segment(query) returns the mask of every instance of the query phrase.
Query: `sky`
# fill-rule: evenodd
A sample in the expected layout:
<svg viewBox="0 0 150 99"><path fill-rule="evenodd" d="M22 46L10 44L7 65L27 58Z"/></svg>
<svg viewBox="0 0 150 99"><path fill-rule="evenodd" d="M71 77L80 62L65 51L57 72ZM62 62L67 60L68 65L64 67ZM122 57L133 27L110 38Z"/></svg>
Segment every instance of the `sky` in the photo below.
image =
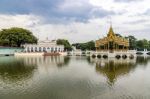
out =
<svg viewBox="0 0 150 99"><path fill-rule="evenodd" d="M124 36L132 35L139 39L145 38L150 40L150 8L149 3L150 5L150 0L0 0L0 29L14 27L19 27L27 29L33 32L33 34L40 40L45 40L48 36L49 40L62 38L67 39L72 43L81 42L86 42L92 40L96 40L102 38L106 36L111 23L114 29L114 32L120 34Z"/></svg>

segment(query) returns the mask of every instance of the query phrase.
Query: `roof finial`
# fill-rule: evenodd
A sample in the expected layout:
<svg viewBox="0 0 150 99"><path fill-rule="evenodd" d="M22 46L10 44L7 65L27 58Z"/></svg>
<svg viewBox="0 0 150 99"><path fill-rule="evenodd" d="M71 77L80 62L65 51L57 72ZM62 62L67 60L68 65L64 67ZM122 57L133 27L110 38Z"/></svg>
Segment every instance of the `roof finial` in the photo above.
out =
<svg viewBox="0 0 150 99"><path fill-rule="evenodd" d="M48 32L47 35L46 40L48 40Z"/></svg>
<svg viewBox="0 0 150 99"><path fill-rule="evenodd" d="M48 40L48 37L46 37L46 40Z"/></svg>
<svg viewBox="0 0 150 99"><path fill-rule="evenodd" d="M109 17L109 22L111 28L112 26L112 19L110 15Z"/></svg>
<svg viewBox="0 0 150 99"><path fill-rule="evenodd" d="M110 26L108 34L108 36L115 35L115 34L112 27L112 21L111 16L107 17L109 18L109 22Z"/></svg>

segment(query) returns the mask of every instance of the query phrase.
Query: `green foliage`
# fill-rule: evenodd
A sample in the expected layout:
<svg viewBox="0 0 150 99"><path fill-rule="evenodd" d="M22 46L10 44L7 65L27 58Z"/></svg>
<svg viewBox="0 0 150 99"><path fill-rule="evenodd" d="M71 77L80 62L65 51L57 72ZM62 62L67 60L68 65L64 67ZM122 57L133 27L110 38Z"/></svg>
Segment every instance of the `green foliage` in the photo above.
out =
<svg viewBox="0 0 150 99"><path fill-rule="evenodd" d="M93 41L88 41L90 42L82 43L76 43L71 45L74 46L78 49L80 49L84 51L87 50L95 50L95 42Z"/></svg>
<svg viewBox="0 0 150 99"><path fill-rule="evenodd" d="M150 50L150 41L146 40L147 39L137 40L134 36L130 35L126 37L125 38L129 40L129 46L130 44L129 49L131 50L135 49L139 50L143 50L146 49Z"/></svg>
<svg viewBox="0 0 150 99"><path fill-rule="evenodd" d="M149 41L145 39L141 40L138 40L137 43L137 49L143 50L144 49L148 49L149 51L150 47L150 41Z"/></svg>
<svg viewBox="0 0 150 99"><path fill-rule="evenodd" d="M3 46L11 46L9 47L13 46L15 47L19 47L23 44L28 43L37 43L37 38L32 34L33 33L28 30L21 28L14 27L12 28L6 29L2 29L0 32L0 45Z"/></svg>
<svg viewBox="0 0 150 99"><path fill-rule="evenodd" d="M137 48L140 49L144 48L144 42L142 40L138 40L137 43Z"/></svg>
<svg viewBox="0 0 150 99"><path fill-rule="evenodd" d="M137 39L133 36L129 35L128 37L124 37L129 40L129 49L131 49L132 50L137 48L136 43L137 43Z"/></svg>
<svg viewBox="0 0 150 99"><path fill-rule="evenodd" d="M119 34L115 34L116 36L121 37L123 36Z"/></svg>
<svg viewBox="0 0 150 99"><path fill-rule="evenodd" d="M65 51L71 51L72 50L72 46L70 44L68 40L62 39L58 39L57 42L58 45L64 45L64 46Z"/></svg>

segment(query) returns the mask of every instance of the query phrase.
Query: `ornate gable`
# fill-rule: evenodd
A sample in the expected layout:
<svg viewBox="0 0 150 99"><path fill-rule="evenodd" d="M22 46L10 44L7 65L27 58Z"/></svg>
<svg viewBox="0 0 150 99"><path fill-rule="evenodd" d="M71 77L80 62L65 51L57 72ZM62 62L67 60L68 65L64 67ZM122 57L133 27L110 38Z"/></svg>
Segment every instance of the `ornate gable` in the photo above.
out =
<svg viewBox="0 0 150 99"><path fill-rule="evenodd" d="M97 40L95 44L98 49L100 45L101 46L104 46L109 45L109 42L115 42L113 44L115 44L119 46L120 44L120 46L124 46L128 47L129 45L129 41L121 37L116 36L113 30L112 26L110 26L107 36L108 37L106 37L102 39ZM114 46L115 45L113 45L113 46Z"/></svg>
<svg viewBox="0 0 150 99"><path fill-rule="evenodd" d="M115 34L112 27L111 25L108 33L107 36L109 40L110 41L114 40L116 35Z"/></svg>

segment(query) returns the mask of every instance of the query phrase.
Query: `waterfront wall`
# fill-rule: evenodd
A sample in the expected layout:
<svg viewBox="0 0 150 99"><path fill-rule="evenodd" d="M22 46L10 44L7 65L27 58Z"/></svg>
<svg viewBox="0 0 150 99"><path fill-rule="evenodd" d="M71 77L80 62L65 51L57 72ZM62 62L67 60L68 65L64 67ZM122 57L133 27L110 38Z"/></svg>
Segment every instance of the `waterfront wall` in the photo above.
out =
<svg viewBox="0 0 150 99"><path fill-rule="evenodd" d="M43 56L44 54L44 52L36 52L32 53L34 52L30 53L26 53L22 52L23 53L15 53L14 56L34 56L32 57L37 56Z"/></svg>
<svg viewBox="0 0 150 99"><path fill-rule="evenodd" d="M5 56L14 55L14 53L19 52L20 52L24 49L23 48L19 48L11 47L1 47L0 50L0 56Z"/></svg>
<svg viewBox="0 0 150 99"><path fill-rule="evenodd" d="M94 57L98 57L96 56L103 57L107 57L111 58L118 57L136 57L136 50L129 50L127 51L115 51L112 53L111 53L108 51L100 51L92 52L90 55Z"/></svg>
<svg viewBox="0 0 150 99"><path fill-rule="evenodd" d="M43 52L29 52L31 53L25 52L27 53L23 52L19 52L21 53L16 53L13 55L18 56L24 56L22 57L27 56L32 56L32 57L36 56L56 56L60 55L63 56L67 56L67 53L66 52L56 53L47 53L48 54L46 55L47 54Z"/></svg>

